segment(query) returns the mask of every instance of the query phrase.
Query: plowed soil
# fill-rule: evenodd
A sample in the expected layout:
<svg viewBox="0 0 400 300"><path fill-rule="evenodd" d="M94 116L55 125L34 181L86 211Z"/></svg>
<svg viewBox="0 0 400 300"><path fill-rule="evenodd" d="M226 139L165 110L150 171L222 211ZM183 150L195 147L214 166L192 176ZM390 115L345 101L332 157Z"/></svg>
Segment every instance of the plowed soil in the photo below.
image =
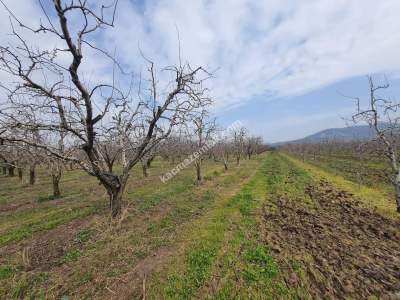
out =
<svg viewBox="0 0 400 300"><path fill-rule="evenodd" d="M376 296L385 299L400 299L400 223L382 216L372 210L362 208L352 195L344 191L335 189L325 181L320 182L306 188L304 193L309 195L315 204L313 208L307 207L301 199L290 199L286 196L279 196L264 207L264 233L265 243L269 244L282 266L286 266L287 286L305 288L315 298L341 299L345 298L360 299ZM293 261L298 262L305 269L305 274L301 275L294 271Z"/></svg>

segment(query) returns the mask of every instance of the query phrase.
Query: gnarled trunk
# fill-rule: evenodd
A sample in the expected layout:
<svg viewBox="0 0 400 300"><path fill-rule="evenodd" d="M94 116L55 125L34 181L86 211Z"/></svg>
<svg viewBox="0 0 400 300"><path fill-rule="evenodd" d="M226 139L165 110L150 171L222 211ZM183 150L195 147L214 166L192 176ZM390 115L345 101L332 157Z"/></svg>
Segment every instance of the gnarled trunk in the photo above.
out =
<svg viewBox="0 0 400 300"><path fill-rule="evenodd" d="M109 174L102 174L99 178L101 182L106 189L109 196L109 202L111 213L112 218L116 218L120 215L122 206L122 198L125 189L128 177L129 176L121 177Z"/></svg>
<svg viewBox="0 0 400 300"><path fill-rule="evenodd" d="M110 204L111 214L113 218L115 218L119 216L121 212L122 202L122 197L123 193L122 189L118 189L109 194L110 198Z"/></svg>
<svg viewBox="0 0 400 300"><path fill-rule="evenodd" d="M123 193L125 188L125 185L118 185L120 186L115 186L109 189L109 192L108 192L110 200L110 204L111 214L112 218L116 218L121 214Z"/></svg>

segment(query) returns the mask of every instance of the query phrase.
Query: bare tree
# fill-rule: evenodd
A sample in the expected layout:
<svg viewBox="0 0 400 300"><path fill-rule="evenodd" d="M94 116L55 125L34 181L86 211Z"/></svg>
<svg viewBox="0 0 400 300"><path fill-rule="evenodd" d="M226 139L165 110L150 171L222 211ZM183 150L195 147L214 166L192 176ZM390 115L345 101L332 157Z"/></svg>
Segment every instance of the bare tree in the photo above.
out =
<svg viewBox="0 0 400 300"><path fill-rule="evenodd" d="M172 78L165 92L159 93L157 74L154 63L147 59L149 80L141 83L138 96L134 98L130 93L125 93L116 86L114 73L109 82L92 84L83 81L81 68L85 51L93 51L112 60L114 71L118 70L119 64L105 49L98 48L91 39L98 31L114 25L114 20L117 3L111 6L101 5L98 11L84 1L68 1L54 0L54 10L58 23L54 25L50 15L55 15L43 9L47 21L36 29L30 28L13 15L13 23L17 23L24 32L39 34L48 34L54 36L63 46L50 49L43 49L31 45L13 28L14 44L0 47L0 70L9 74L15 80L12 87L4 87L8 93L8 101L1 108L0 130L2 139L12 142L25 143L42 150L58 159L76 164L90 175L95 176L105 188L109 196L111 212L113 217L119 216L121 209L121 201L131 170L142 158L171 133L173 127L187 121L189 114L210 101L203 83L210 75L201 67L191 68L189 64L182 64L161 69ZM113 150L120 152L122 167L120 173L111 172L101 148L111 132L119 137L118 148ZM47 135L59 136L60 131L65 132L65 151L61 152L59 148L33 139L24 139L21 133L14 135L10 131L23 132L39 130ZM71 25L71 14L82 22ZM65 53L69 54L70 61L65 63L66 58Z"/></svg>
<svg viewBox="0 0 400 300"><path fill-rule="evenodd" d="M25 158L24 151L20 148L13 144L6 141L2 140L0 147L0 157L3 162L3 166L4 170L3 171L4 175L6 175L8 170L8 177L15 177L15 169L17 169L19 178L22 180L22 174L23 158Z"/></svg>
<svg viewBox="0 0 400 300"><path fill-rule="evenodd" d="M389 83L385 83L382 85L375 85L372 77L368 77L369 87L369 95L368 104L365 108L359 98L356 98L357 102L357 113L352 118L355 123L362 121L367 123L376 133L376 140L381 147L384 155L390 163L392 169L392 173L390 179L395 188L396 198L397 212L400 212L400 164L398 150L398 145L400 129L400 117L399 113L400 105L398 101L392 100L379 93L389 88Z"/></svg>
<svg viewBox="0 0 400 300"><path fill-rule="evenodd" d="M7 162L3 157L2 160L2 173L3 175L7 175L7 166L6 168L7 164Z"/></svg>
<svg viewBox="0 0 400 300"><path fill-rule="evenodd" d="M260 137L250 136L246 138L245 143L246 154L248 159L251 159L252 155L257 154L259 153L260 147L262 144L262 138Z"/></svg>
<svg viewBox="0 0 400 300"><path fill-rule="evenodd" d="M171 165L175 166L174 165L188 155L193 152L193 142L189 134L187 126L181 126L175 130L168 138L161 143L158 152L163 159L170 161Z"/></svg>
<svg viewBox="0 0 400 300"><path fill-rule="evenodd" d="M141 162L142 170L143 177L148 177L148 170L151 166L151 164L155 157L157 153L157 147L154 147L154 148L141 158Z"/></svg>
<svg viewBox="0 0 400 300"><path fill-rule="evenodd" d="M45 142L41 133L37 128L33 127L28 130L21 131L21 135L23 138L23 140L19 142L11 140L14 144L20 146L23 150L27 159L27 163L29 170L29 184L34 185L37 179L36 175L36 171L37 167L43 160L45 154L43 148L37 146L34 144L44 144ZM17 130L14 138L18 139L18 135Z"/></svg>
<svg viewBox="0 0 400 300"><path fill-rule="evenodd" d="M8 174L9 177L14 177L14 171L16 167L16 162L18 155L16 152L17 149L11 145L7 144L3 141L1 146L0 157L2 161L3 174L6 175Z"/></svg>
<svg viewBox="0 0 400 300"><path fill-rule="evenodd" d="M193 150L201 153L196 158L194 163L196 170L196 178L199 183L202 179L201 168L203 157L203 153L209 149L209 143L212 142L212 134L216 131L215 119L210 120L207 111L203 110L199 115L195 117L193 121L194 125L195 140L194 144L196 149Z"/></svg>
<svg viewBox="0 0 400 300"><path fill-rule="evenodd" d="M232 133L233 137L234 153L236 160L236 165L239 166L240 164L240 160L242 156L244 153L245 139L247 131L246 128L242 127L241 128L235 129L234 129Z"/></svg>
<svg viewBox="0 0 400 300"><path fill-rule="evenodd" d="M231 140L225 139L227 140L220 140L214 147L214 151L216 152L216 156L220 158L222 161L224 166L224 170L227 171L228 170L229 162L229 158L230 156L233 152L233 145Z"/></svg>
<svg viewBox="0 0 400 300"><path fill-rule="evenodd" d="M45 151L41 151L41 155L44 161L48 167L47 170L48 170L52 180L52 184L53 196L54 198L58 198L61 196L60 183L63 173L64 168L65 170L65 162L62 160L52 155ZM65 155L65 147L64 143L65 133L61 129L59 132L60 136L55 140L50 140L46 141L46 144L49 145L53 144L55 149L57 149L60 154Z"/></svg>

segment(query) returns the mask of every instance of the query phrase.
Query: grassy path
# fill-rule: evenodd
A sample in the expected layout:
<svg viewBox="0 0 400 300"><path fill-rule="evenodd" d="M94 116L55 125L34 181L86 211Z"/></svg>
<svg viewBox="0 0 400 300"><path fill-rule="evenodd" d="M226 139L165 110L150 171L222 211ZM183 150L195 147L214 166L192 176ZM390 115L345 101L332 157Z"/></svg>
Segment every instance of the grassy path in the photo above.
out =
<svg viewBox="0 0 400 300"><path fill-rule="evenodd" d="M272 297L289 295L298 293L298 291L289 291L279 274L279 266L271 254L269 248L262 240L259 234L262 207L268 199L268 194L284 191L300 194L299 190L309 178L302 180L304 173L290 165L287 159L275 154L267 154L261 161L258 169L253 177L237 194L222 201L206 215L192 224L183 237L187 245L183 257L177 257L162 271L152 277L149 292L149 299L190 299L194 298L209 299L268 299ZM294 185L282 185L288 171L300 173L298 179Z"/></svg>

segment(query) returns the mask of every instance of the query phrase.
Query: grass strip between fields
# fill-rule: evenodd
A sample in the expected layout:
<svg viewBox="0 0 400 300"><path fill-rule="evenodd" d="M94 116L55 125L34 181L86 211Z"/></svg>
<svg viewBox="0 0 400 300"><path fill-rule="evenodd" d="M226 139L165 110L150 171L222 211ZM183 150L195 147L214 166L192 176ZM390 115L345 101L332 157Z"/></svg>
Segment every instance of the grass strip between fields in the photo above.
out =
<svg viewBox="0 0 400 300"><path fill-rule="evenodd" d="M268 154L263 158L257 171L253 178L234 196L224 200L207 215L195 222L184 238L190 240L183 259L176 259L164 274L154 275L151 298L156 299L160 297L172 299L210 298L217 299L247 298L260 299L289 295L304 296L306 291L290 291L282 279L278 265L268 248L261 240L259 234L260 211L263 204L270 196L279 193L289 193L295 197L304 197L304 187L311 179L305 171L296 167L285 158L277 154ZM286 184L286 175L291 172L295 178L295 184Z"/></svg>

